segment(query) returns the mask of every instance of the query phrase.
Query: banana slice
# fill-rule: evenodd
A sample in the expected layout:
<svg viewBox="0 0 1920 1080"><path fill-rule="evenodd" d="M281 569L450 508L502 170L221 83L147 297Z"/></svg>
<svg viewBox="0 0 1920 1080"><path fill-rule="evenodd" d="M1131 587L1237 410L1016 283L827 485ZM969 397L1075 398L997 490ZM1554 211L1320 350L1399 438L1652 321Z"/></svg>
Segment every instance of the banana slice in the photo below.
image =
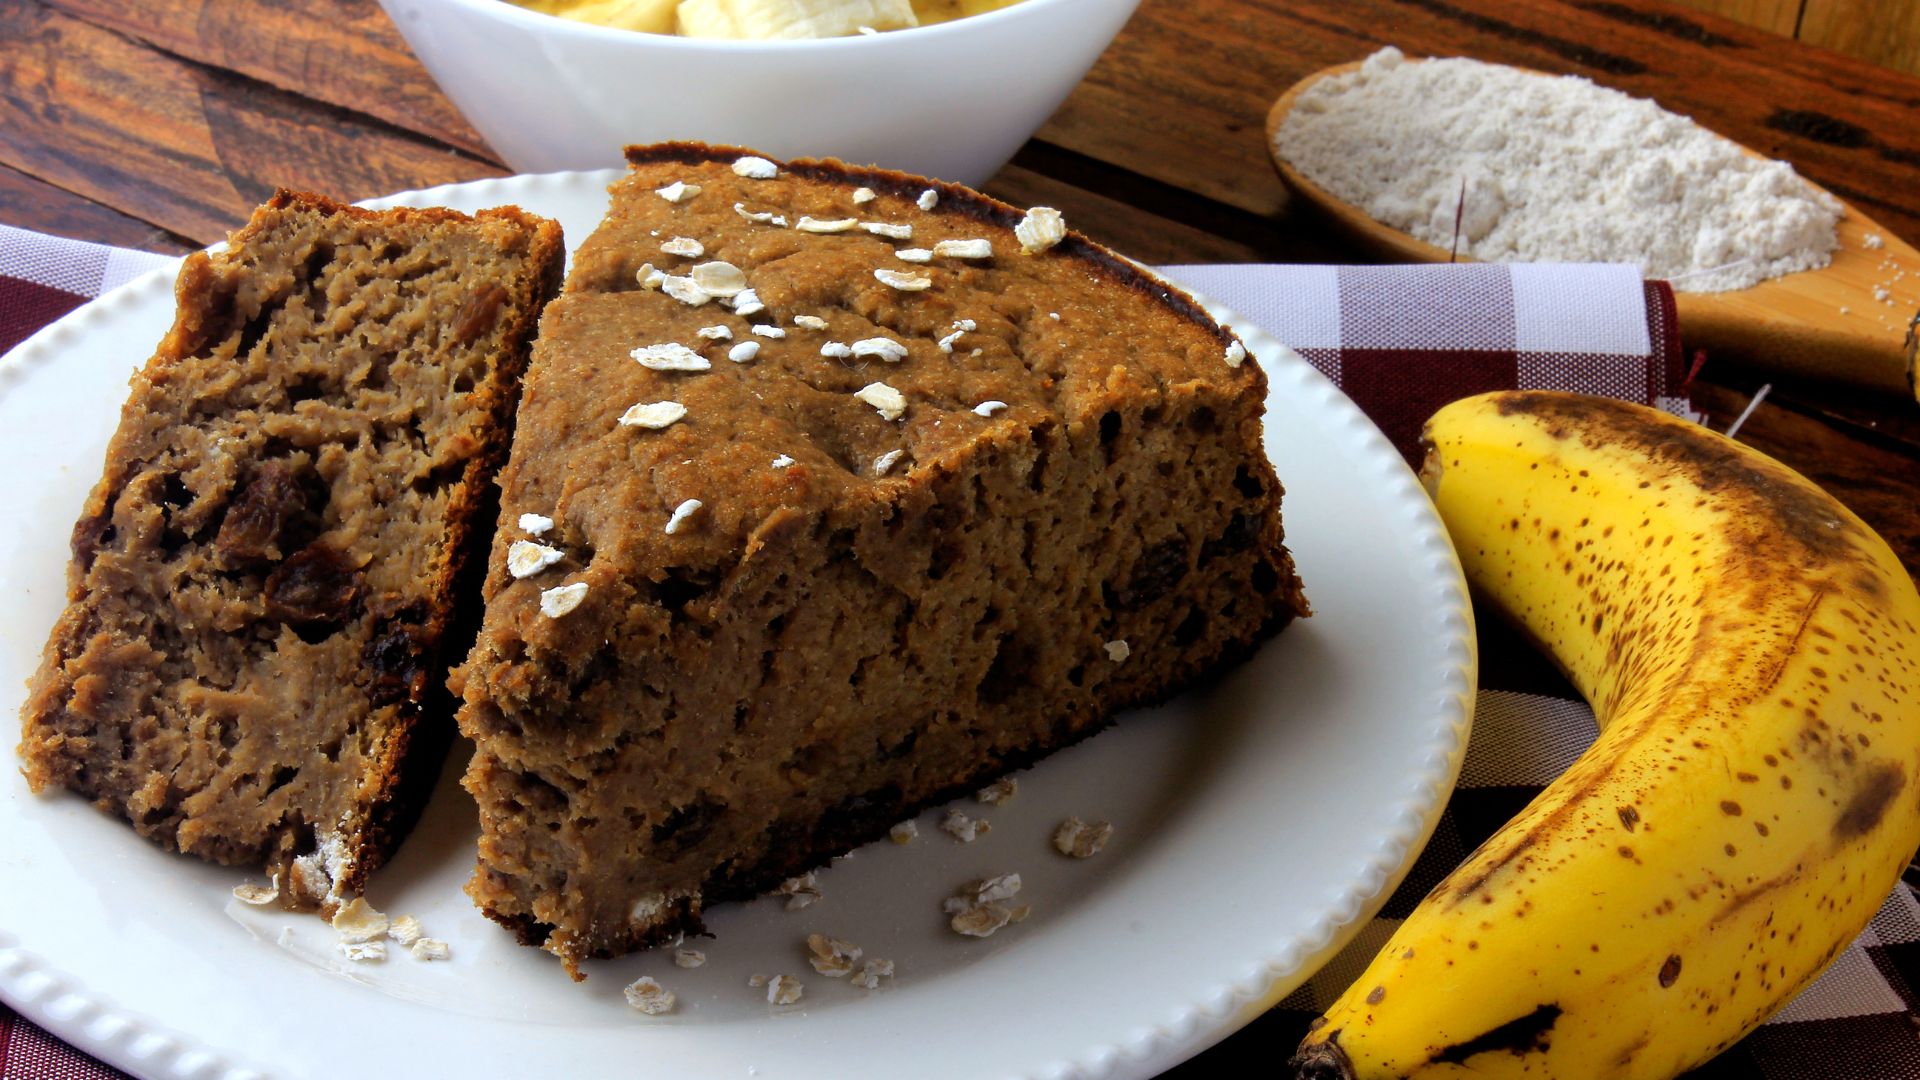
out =
<svg viewBox="0 0 1920 1080"><path fill-rule="evenodd" d="M652 33L671 34L675 31L676 0L512 0L520 6L542 13L568 19L616 28Z"/></svg>
<svg viewBox="0 0 1920 1080"><path fill-rule="evenodd" d="M880 30L901 29L920 25L910 0L682 0L677 9L679 34L691 37L769 40L774 39L805 39L845 36L857 33L864 27Z"/></svg>
<svg viewBox="0 0 1920 1080"><path fill-rule="evenodd" d="M915 0L912 5L921 25L929 25L993 11L1010 6L1020 0Z"/></svg>

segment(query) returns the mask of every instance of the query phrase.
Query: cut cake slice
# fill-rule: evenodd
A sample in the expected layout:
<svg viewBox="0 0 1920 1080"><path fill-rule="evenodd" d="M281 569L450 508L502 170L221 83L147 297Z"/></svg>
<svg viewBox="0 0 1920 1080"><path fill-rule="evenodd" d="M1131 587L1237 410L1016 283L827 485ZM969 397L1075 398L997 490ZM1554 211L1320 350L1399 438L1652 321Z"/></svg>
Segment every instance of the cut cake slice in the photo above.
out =
<svg viewBox="0 0 1920 1080"><path fill-rule="evenodd" d="M741 149L672 144L632 149L606 219L578 253L565 292L545 313L503 490L480 637L459 676L461 728L478 747L464 782L479 803L482 837L470 893L489 915L558 955L578 978L578 963L698 931L704 906L754 895L886 831L891 824L1093 732L1125 707L1162 699L1246 652L1307 608L1280 533L1280 487L1261 448L1265 378L1237 340L1185 296L1083 238L961 187L828 161L771 162Z"/></svg>
<svg viewBox="0 0 1920 1080"><path fill-rule="evenodd" d="M451 733L442 648L467 552L491 532L494 476L506 450L537 312L558 287L565 250L558 225L507 207L470 217L445 210L368 211L282 190L219 253L189 255L178 276L176 322L134 382L100 479L73 531L68 606L53 631L23 713L22 756L33 788L69 787L164 846L223 863L266 866L289 906L334 906L394 849L426 797Z"/></svg>

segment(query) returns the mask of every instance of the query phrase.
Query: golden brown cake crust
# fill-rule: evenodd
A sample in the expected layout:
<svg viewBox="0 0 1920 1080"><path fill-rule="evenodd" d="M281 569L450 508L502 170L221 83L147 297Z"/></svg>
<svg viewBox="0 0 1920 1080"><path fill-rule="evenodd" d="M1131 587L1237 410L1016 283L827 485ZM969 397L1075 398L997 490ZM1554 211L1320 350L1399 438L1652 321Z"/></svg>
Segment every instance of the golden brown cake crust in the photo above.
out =
<svg viewBox="0 0 1920 1080"><path fill-rule="evenodd" d="M489 914L568 962L625 951L695 928L704 904L752 895L884 831L891 823L1095 731L1121 708L1163 698L1238 656L1306 609L1279 531L1279 486L1260 446L1265 377L1187 297L1077 236L1041 254L1023 254L1011 230L1023 214L964 189L831 162L786 162L775 179L746 179L729 166L750 150L677 145L632 150L606 221L577 251L565 293L547 309L527 382L486 589L486 624L460 676L462 729L478 747L464 782L481 807L480 864L468 890ZM642 286L644 265L680 278L713 261L740 267L763 309L743 314L718 301ZM628 407L667 401L686 412L663 428L621 424ZM546 547L553 562L515 578L506 567L515 544ZM628 354L645 347L705 370L655 370ZM877 269L927 277L928 288L902 292L874 275ZM933 255L942 241L984 241L990 256ZM542 605L585 587L576 607L550 615ZM865 220L913 230L896 240L857 226ZM538 535L517 528L521 513L553 519ZM674 202L657 193L677 181L701 189ZM877 382L899 391L898 404L864 394ZM927 248L928 262L903 261L897 251Z"/></svg>
<svg viewBox="0 0 1920 1080"><path fill-rule="evenodd" d="M53 631L24 710L21 752L32 787L67 786L161 844L224 863L266 865L283 880L282 900L297 905L353 893L394 848L424 801L449 736L441 653L469 552L491 527L492 479L503 458L539 308L557 290L565 250L558 225L509 207L468 216L445 209L370 211L282 189L218 253L189 255L176 281L176 321L134 382L103 471L74 530L68 607Z"/></svg>

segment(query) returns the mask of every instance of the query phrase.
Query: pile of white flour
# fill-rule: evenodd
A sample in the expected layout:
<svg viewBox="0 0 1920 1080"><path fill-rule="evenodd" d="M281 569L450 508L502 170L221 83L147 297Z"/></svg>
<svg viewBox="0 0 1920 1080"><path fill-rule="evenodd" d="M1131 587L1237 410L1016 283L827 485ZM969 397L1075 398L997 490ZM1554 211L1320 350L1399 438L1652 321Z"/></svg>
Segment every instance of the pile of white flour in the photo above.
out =
<svg viewBox="0 0 1920 1080"><path fill-rule="evenodd" d="M1836 246L1841 204L1803 181L1788 164L1751 158L1735 144L1653 104L1575 77L1551 77L1462 58L1409 62L1391 46L1371 56L1359 70L1321 80L1303 93L1276 135L1277 153L1323 189L1381 222L1452 251L1458 217L1458 252L1481 261L1590 261L1638 263L1649 277L1668 278L1678 290L1704 292L1740 289L1783 274L1827 265Z"/></svg>

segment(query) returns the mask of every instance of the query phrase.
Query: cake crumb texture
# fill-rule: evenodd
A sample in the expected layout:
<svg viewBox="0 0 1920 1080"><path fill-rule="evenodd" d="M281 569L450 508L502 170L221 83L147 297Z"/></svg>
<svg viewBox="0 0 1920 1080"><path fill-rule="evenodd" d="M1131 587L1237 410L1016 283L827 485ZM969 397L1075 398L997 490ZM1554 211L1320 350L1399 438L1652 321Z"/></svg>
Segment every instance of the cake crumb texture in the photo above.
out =
<svg viewBox="0 0 1920 1080"><path fill-rule="evenodd" d="M444 210L361 211L318 196L280 191L218 253L189 255L176 281L177 318L153 357L135 377L100 479L73 530L67 607L53 631L23 710L21 753L31 786L73 789L159 844L220 863L267 866L285 904L336 908L392 850L422 803L450 734L441 655L469 542L490 533L491 481L502 459L538 310L558 286L564 250L558 226L510 208L467 216Z"/></svg>
<svg viewBox="0 0 1920 1080"><path fill-rule="evenodd" d="M697 933L704 906L753 896L1105 725L1118 709L1161 699L1246 652L1307 608L1280 533L1280 488L1260 444L1266 380L1256 363L1226 364L1231 337L1185 296L1074 233L1034 255L1013 235L1023 212L950 184L922 208L926 180L819 160L778 163L771 177L743 179L730 166L748 150L672 144L629 149L630 173L613 185L610 213L577 253L564 293L547 309L503 486L503 512L550 515L558 563L522 580L508 573L506 529L490 562L484 627L463 672L462 729L477 745L465 782L481 808L480 860L468 890L486 912L577 968L579 962ZM647 284L661 256L653 232L699 240L706 258L738 267L754 297L752 319L720 302L691 303ZM780 326L752 363L657 371L633 360L634 350L679 345L711 360L757 324ZM897 236L934 251L945 241L986 241L992 257L936 258L918 270L930 287L905 292L874 277L893 262ZM664 399L686 406L678 423L652 431L618 423L630 406ZM590 587L566 619L541 618L540 593L565 581ZM806 217L882 226L824 233L779 226ZM899 343L897 357L827 347L877 339ZM671 532L660 524L694 499L702 509ZM655 194L677 183L699 193L672 203ZM1126 640L1132 658L1116 665L1103 646ZM866 401L884 379L887 409ZM960 349L938 344L966 324Z"/></svg>

